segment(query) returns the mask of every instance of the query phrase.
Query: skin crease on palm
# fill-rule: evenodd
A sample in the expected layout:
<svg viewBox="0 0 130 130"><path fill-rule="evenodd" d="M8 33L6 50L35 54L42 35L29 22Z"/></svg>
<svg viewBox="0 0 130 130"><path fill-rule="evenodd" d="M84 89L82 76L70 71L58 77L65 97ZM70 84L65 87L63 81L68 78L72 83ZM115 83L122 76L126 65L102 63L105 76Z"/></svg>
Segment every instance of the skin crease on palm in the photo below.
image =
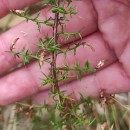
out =
<svg viewBox="0 0 130 130"><path fill-rule="evenodd" d="M67 61L72 67L75 61L79 61L82 67L85 60L89 60L91 68L95 68L95 67L99 61L104 60L106 64L95 74L88 75L83 77L81 81L77 80L70 81L67 83L60 85L61 90L65 90L73 97L78 100L80 92L85 97L90 96L94 97L99 95L100 90L105 89L106 93L119 93L126 92L130 91L130 53L129 55L130 47L130 0L82 0L78 1L74 0L73 4L75 5L77 10L79 13L71 19L71 23L67 23L67 31L76 31L81 30L81 33L84 38L83 40L87 43L90 43L94 48L96 52L92 52L91 49L82 46L78 48L75 57L72 52L69 52L67 58L65 59L60 55L58 56L57 63L58 67ZM23 61L19 59L14 59L13 55L7 53L6 50L9 50L12 41L18 37L20 38L16 46L15 51L19 51L24 45L35 53L37 52L36 44L39 37L43 37L46 32L51 35L51 30L47 27L43 25L40 34L37 30L37 26L32 22L28 22L28 23L24 21L1 35L0 38L0 67L1 73L0 86L0 105L4 105L9 104L27 97L32 96L33 100L41 105L45 100L50 103L52 101L48 97L48 86L42 87L44 88L39 88L41 81L42 74L38 64L36 61L31 63L28 65L3 76L1 75L12 67ZM12 9L22 9L22 8L38 1L39 0L34 0L22 1L18 4L17 0L7 0L9 1L0 0L0 17L2 17L8 13ZM46 62L43 64L42 71L47 74L49 66ZM49 17L51 14L45 9L41 11L42 15L45 14ZM68 43L61 42L66 47ZM22 32L27 33L23 36ZM76 75L73 72L72 75ZM71 38L70 42L73 40Z"/></svg>

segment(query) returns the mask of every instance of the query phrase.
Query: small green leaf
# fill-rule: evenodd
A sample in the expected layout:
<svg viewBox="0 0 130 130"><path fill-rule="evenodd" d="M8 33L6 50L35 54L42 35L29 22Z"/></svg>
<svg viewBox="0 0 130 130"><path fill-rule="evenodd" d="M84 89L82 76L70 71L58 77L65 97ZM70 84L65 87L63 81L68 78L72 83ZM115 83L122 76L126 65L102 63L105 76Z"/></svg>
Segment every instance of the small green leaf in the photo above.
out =
<svg viewBox="0 0 130 130"><path fill-rule="evenodd" d="M36 18L37 20L40 15L40 12L38 12L35 17L34 19L36 20Z"/></svg>
<svg viewBox="0 0 130 130"><path fill-rule="evenodd" d="M56 8L52 9L52 12L55 13L68 14L68 12L62 7L54 7Z"/></svg>
<svg viewBox="0 0 130 130"><path fill-rule="evenodd" d="M86 61L84 65L85 72L86 70L87 72L90 68L90 65L88 61Z"/></svg>

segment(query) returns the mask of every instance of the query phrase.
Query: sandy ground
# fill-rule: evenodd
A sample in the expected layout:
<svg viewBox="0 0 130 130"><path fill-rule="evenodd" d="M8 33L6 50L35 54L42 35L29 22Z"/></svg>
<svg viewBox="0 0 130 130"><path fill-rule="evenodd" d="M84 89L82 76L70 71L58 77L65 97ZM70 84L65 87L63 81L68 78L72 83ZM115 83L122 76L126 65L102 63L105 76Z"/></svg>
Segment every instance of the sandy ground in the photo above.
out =
<svg viewBox="0 0 130 130"><path fill-rule="evenodd" d="M0 19L0 28L2 28L6 26L10 27L14 26L23 20L25 19L19 17L12 14L5 16L4 18Z"/></svg>

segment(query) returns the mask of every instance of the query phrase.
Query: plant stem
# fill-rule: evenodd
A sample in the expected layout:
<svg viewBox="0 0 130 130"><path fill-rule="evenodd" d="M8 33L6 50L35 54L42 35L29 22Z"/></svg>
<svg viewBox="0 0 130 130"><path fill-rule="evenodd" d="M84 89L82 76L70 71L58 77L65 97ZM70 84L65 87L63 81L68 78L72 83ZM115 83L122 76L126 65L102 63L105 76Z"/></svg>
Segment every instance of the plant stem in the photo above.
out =
<svg viewBox="0 0 130 130"><path fill-rule="evenodd" d="M60 91L58 83L59 81L58 82L57 67L56 62L57 58L57 54L56 52L52 52L52 62L51 66L52 70L53 84L53 89L52 87L53 92L59 93L58 94L58 99L60 103L64 103L61 105L63 105L65 109L67 106L66 102L63 98ZM53 45L55 46L58 42L58 31L59 19L60 21L59 17L59 13L55 13L54 19L53 34L54 41ZM62 118L68 111L61 111L60 115L61 115ZM71 126L69 125L65 125L66 129L67 130L71 130ZM59 8L60 2L60 0L57 0L57 5ZM67 117L64 119L67 120Z"/></svg>
<svg viewBox="0 0 130 130"><path fill-rule="evenodd" d="M53 82L53 89L52 87L53 92L57 92L60 93L58 82L57 78L56 65L57 54L54 52L52 52L52 62L51 66L52 70ZM59 13L55 13L54 20L53 31L53 35L54 41L53 45L56 45L58 40L58 33L57 35L58 29L59 17ZM60 3L60 0L58 0L58 7Z"/></svg>

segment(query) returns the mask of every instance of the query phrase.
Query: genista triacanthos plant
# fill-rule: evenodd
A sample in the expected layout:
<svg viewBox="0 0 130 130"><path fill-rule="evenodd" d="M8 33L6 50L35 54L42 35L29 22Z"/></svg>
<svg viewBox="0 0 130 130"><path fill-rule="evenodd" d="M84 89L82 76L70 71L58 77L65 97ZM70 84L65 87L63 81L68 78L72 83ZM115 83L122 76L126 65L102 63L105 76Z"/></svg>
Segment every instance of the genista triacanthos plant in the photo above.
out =
<svg viewBox="0 0 130 130"><path fill-rule="evenodd" d="M93 47L87 44L82 41L82 37L79 30L76 32L66 32L66 23L70 21L72 17L78 13L75 6L73 6L72 0L50 0L46 1L44 0L40 2L40 9L45 8L52 14L49 18L45 16L42 16L44 20L42 20L38 17L41 15L39 9L34 9L35 15L31 16L31 9L29 8L22 10L12 10L13 13L19 16L24 18L28 21L32 21L36 23L38 28L39 32L41 31L41 27L43 24L47 26L52 30L52 35L47 34L43 34L42 38L39 38L38 45L38 50L36 54L35 54L25 47L21 51L17 52L15 50L15 45L20 38L15 39L13 43L8 52L12 53L16 57L22 57L23 61L23 65L28 64L32 59L38 61L40 68L44 67L44 63L50 64L49 73L47 74L41 71L43 75L41 82L41 87L48 86L50 91L48 96L52 98L53 102L51 105L44 102L44 105L39 106L31 103L25 104L27 103L17 102L17 109L20 110L22 109L23 112L32 116L32 120L34 124L33 129L36 130L40 130L45 129L50 130L54 129L55 130L75 130L77 126L81 126L84 124L89 127L90 125L94 125L95 121L95 117L92 111L92 103L89 97L86 99L81 95L80 101L75 101L69 94L67 97L67 91L60 90L59 85L62 82L66 82L67 80L71 80L75 79L80 80L83 73L92 73L96 71L91 69L88 60L84 61L84 65L85 66L81 67L78 61L73 66L66 62L59 67L57 64L57 57L62 54L66 59L68 51L73 51L74 55L76 55L76 49L80 46L87 45L93 52ZM43 122L38 113L42 112L42 109L47 109L49 116L49 122ZM78 42L75 40L73 40L73 46L72 44L65 48L61 42L61 38L63 43L67 43L71 38L75 39L79 39ZM78 112L83 104L85 109L84 112ZM71 72L75 72L76 76L71 75L70 76Z"/></svg>

